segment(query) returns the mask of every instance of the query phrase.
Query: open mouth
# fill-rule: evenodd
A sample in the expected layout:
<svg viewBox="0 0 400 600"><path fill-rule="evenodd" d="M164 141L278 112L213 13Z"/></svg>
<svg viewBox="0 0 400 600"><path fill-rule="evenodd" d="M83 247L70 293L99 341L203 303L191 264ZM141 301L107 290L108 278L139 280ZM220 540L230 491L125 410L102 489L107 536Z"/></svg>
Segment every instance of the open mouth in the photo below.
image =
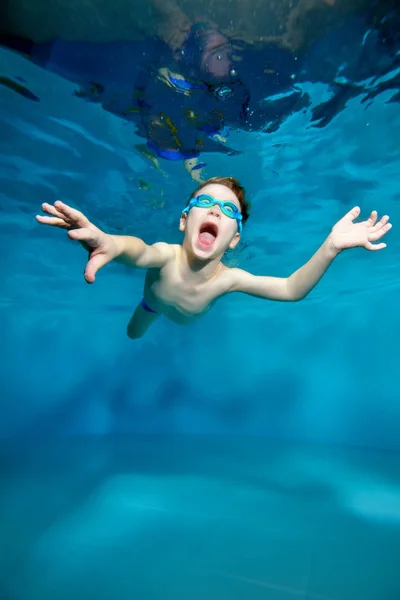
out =
<svg viewBox="0 0 400 600"><path fill-rule="evenodd" d="M212 222L206 222L200 227L199 238L200 243L205 246L211 246L214 242L217 237L218 233L218 228L216 224Z"/></svg>

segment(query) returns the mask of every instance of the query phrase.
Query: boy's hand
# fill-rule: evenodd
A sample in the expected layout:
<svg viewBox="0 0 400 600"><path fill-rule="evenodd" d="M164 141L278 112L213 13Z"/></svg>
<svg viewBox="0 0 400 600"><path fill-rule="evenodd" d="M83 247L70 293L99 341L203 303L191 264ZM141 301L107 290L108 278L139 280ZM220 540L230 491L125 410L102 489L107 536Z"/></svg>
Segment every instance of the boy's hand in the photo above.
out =
<svg viewBox="0 0 400 600"><path fill-rule="evenodd" d="M57 201L52 205L45 203L42 206L42 210L52 216L47 216L37 215L36 218L39 223L46 224L68 230L68 235L71 239L79 241L82 245L89 253L89 259L85 269L84 275L85 279L89 284L95 282L95 275L98 270L111 261L119 254L119 249L114 238L102 231L89 221L82 213L59 201Z"/></svg>
<svg viewBox="0 0 400 600"><path fill-rule="evenodd" d="M386 247L386 243L372 244L380 239L390 230L392 226L389 222L389 218L386 214L377 223L377 211L372 211L368 220L357 223L352 222L360 215L360 208L356 206L343 217L332 229L329 239L334 251L339 252L342 250L355 247L363 247L368 250L380 250Z"/></svg>

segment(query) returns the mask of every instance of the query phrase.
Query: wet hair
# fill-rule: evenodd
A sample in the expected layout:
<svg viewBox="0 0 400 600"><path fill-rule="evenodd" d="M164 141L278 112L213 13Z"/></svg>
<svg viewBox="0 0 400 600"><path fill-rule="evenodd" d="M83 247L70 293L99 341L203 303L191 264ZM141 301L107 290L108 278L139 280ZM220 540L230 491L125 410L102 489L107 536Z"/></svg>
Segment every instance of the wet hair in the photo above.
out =
<svg viewBox="0 0 400 600"><path fill-rule="evenodd" d="M236 178L232 177L213 177L202 183L192 194L189 199L188 203L189 205L190 200L196 196L198 192L208 185L213 184L223 185L230 189L235 195L239 202L241 210L243 224L245 224L249 217L250 203L245 197L245 190Z"/></svg>

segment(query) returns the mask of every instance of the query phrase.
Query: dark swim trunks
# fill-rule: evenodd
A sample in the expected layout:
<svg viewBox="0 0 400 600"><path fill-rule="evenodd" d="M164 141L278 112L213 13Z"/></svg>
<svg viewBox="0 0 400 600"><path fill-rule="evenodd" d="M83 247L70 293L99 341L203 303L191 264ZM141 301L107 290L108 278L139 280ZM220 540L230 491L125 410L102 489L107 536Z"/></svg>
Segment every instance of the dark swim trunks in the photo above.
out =
<svg viewBox="0 0 400 600"><path fill-rule="evenodd" d="M158 312L150 308L146 302L145 301L143 297L141 301L141 306L142 306L144 310L150 313L159 314Z"/></svg>

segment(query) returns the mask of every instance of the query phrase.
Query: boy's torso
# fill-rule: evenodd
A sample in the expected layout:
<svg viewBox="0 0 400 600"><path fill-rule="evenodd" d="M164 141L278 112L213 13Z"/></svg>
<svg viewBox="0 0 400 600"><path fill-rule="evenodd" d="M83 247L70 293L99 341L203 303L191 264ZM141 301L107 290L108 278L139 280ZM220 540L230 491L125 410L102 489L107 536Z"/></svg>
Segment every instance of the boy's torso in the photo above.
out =
<svg viewBox="0 0 400 600"><path fill-rule="evenodd" d="M154 310L166 316L170 319L180 324L188 324L209 310L214 302L221 296L229 291L230 280L229 273L230 269L221 264L217 274L205 282L199 283L195 277L191 280L185 280L179 270L179 257L181 250L180 245L174 245L174 257L160 269L149 269L146 274L144 289L144 297L149 306Z"/></svg>

